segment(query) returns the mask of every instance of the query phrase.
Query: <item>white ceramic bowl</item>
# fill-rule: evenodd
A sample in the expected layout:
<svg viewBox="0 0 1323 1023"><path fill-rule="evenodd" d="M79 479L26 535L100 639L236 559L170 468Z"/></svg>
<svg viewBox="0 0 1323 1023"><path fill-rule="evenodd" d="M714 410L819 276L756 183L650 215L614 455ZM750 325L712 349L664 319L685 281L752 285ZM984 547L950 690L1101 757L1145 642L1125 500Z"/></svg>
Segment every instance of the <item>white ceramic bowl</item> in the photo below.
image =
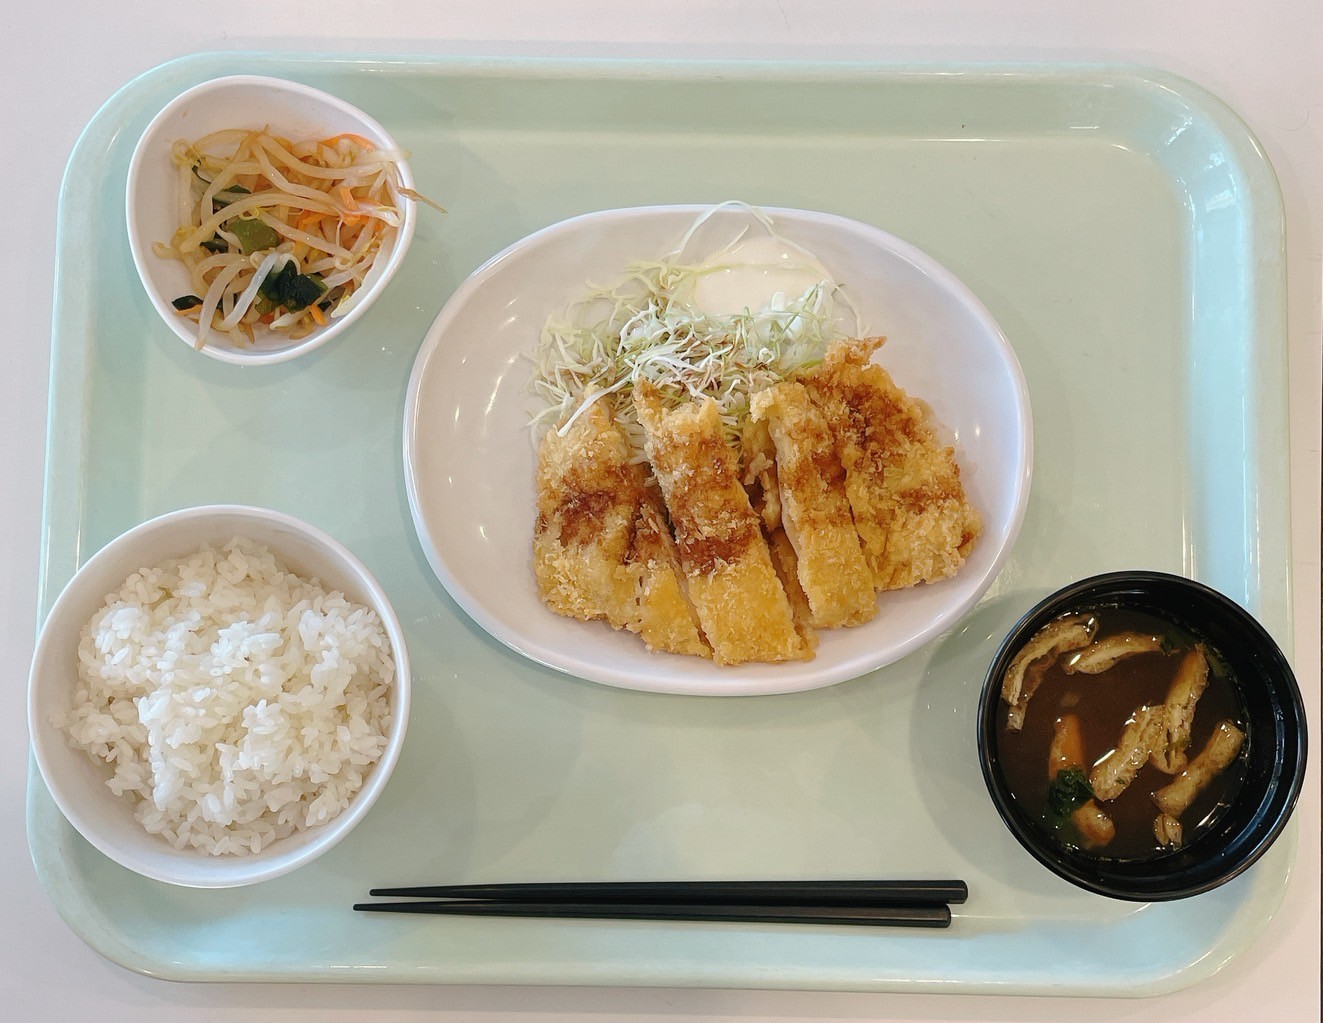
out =
<svg viewBox="0 0 1323 1023"><path fill-rule="evenodd" d="M411 692L409 661L400 625L383 590L364 566L346 548L324 532L280 512L244 506L216 505L191 508L165 514L131 529L106 545L80 568L57 599L41 630L29 679L28 717L36 763L55 801L71 824L91 845L122 866L159 881L196 888L234 887L274 878L316 858L343 839L365 815L382 792L398 758L406 734ZM278 840L256 854L215 856L192 850L176 850L164 839L148 833L134 817L130 799L113 794L106 784L110 769L70 744L51 719L71 707L77 680L77 650L80 633L90 618L135 569L194 552L205 542L219 545L237 536L267 545L288 568L302 576L316 576L327 590L339 589L352 601L371 607L378 613L391 643L396 672L391 699L392 718L387 747L348 807L329 822Z"/></svg>
<svg viewBox="0 0 1323 1023"><path fill-rule="evenodd" d="M231 76L205 82L180 94L151 121L134 150L128 173L126 203L128 232L134 263L151 300L164 321L191 348L196 343L195 323L177 314L171 302L192 290L186 268L179 261L159 257L151 250L154 242L168 242L176 230L176 172L170 160L171 145L180 138L196 139L222 128L268 128L289 139L320 138L350 132L363 136L382 149L399 149L391 135L367 113L333 96L298 83L261 76ZM315 349L346 330L377 299L408 251L416 226L417 202L401 197L403 222L381 252L359 292L357 304L348 312L296 342L276 332L260 332L252 346L236 347L224 335L214 336L200 351L219 360L247 365L283 362ZM399 161L401 185L412 189L414 182L407 161Z"/></svg>
<svg viewBox="0 0 1323 1023"><path fill-rule="evenodd" d="M1032 465L1032 427L1027 389L1015 353L985 307L952 274L915 247L875 227L829 214L787 209L768 210L780 235L816 255L853 299L865 333L889 336L877 358L910 393L925 400L955 446L968 496L981 513L984 531L967 562L953 579L881 595L879 616L862 627L820 632L816 658L806 662L719 667L700 658L649 653L635 635L554 615L540 600L531 568L536 450L528 420L540 403L530 392L533 352L545 320L584 294L587 282L609 286L629 261L653 259L673 248L705 206L673 206L615 210L585 215L539 231L492 258L461 285L438 316L416 360L407 395L404 430L407 493L420 541L434 571L456 601L490 634L531 659L583 678L625 688L684 694L747 695L800 691L840 682L894 662L950 627L982 597L1008 556L1026 509ZM758 229L748 211L723 210L708 223Z"/></svg>

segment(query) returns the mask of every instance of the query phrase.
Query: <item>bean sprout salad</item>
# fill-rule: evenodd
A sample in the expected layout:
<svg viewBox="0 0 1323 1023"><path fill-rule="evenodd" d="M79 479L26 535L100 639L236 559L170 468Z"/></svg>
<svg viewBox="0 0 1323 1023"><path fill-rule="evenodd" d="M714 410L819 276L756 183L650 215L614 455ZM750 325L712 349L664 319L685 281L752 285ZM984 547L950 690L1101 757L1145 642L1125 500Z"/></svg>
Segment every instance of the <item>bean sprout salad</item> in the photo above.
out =
<svg viewBox="0 0 1323 1023"><path fill-rule="evenodd" d="M402 222L406 198L436 204L401 184L399 166L403 152L376 148L372 142L353 133L295 143L262 130L228 129L192 141L176 140L170 154L177 171L177 230L170 242L152 246L159 257L181 260L189 270L192 291L173 300L176 311L198 324L195 347L200 349L216 334L239 346L252 345L259 330L273 331L296 341L351 310L379 255L388 251Z"/></svg>

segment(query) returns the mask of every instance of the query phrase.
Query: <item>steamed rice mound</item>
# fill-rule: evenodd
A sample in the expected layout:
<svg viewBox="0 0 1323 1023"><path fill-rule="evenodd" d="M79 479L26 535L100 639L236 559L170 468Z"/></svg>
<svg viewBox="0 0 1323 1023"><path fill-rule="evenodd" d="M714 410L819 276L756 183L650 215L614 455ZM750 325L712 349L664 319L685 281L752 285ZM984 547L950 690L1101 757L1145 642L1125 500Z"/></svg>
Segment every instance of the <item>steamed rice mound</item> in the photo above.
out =
<svg viewBox="0 0 1323 1023"><path fill-rule="evenodd" d="M160 835L178 849L193 848L217 855L254 853L292 833L326 823L345 809L386 747L394 666L388 637L376 612L290 573L265 547L238 537L219 550L205 545L195 554L136 571L84 627L78 648L79 682L72 710L63 723L72 744L114 767L107 786L135 802L135 816L150 833Z"/></svg>

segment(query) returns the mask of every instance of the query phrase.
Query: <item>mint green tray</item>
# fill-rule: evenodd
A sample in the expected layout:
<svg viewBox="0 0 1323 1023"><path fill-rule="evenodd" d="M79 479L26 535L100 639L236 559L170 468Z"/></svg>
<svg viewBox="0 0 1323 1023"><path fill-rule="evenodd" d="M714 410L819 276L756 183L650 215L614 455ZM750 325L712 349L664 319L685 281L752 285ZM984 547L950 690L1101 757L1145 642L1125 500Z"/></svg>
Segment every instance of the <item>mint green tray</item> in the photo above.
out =
<svg viewBox="0 0 1323 1023"><path fill-rule="evenodd" d="M1247 604L1289 650L1283 216L1273 171L1244 125L1212 96L1174 77L1131 69L314 58L230 54L189 57L132 81L95 116L71 155L60 206L41 611L91 552L137 522L174 507L217 501L264 504L312 521L352 547L386 587L404 624L417 676L409 742L385 795L353 835L321 860L287 877L237 891L188 891L147 882L101 858L62 819L34 770L29 783L29 838L41 880L68 923L105 957L146 974L177 979L608 984L1137 995L1171 990L1207 976L1257 937L1280 902L1296 839L1292 829L1252 871L1218 891L1178 903L1133 907L1079 892L1039 867L1005 831L984 792L974 750L975 697L999 636L1045 592L1090 573L1134 567L1189 573ZM1038 444L1034 490L1018 548L987 599L957 628L895 666L827 691L725 700L647 695L578 682L524 661L474 627L431 575L413 534L401 475L401 419L407 376L424 333L451 290L480 262L529 231L596 208L729 199L824 210L871 222L924 248L972 287L1010 336L1030 385ZM151 116L176 93L211 76L247 72L289 77L335 93L375 114L412 152L419 188L451 211L423 217L410 257L378 305L342 340L288 365L243 369L196 357L161 324L137 281L125 238L123 195L129 152ZM948 931L363 916L348 908L374 884L488 880L773 877L914 877L965 877L972 893Z"/></svg>

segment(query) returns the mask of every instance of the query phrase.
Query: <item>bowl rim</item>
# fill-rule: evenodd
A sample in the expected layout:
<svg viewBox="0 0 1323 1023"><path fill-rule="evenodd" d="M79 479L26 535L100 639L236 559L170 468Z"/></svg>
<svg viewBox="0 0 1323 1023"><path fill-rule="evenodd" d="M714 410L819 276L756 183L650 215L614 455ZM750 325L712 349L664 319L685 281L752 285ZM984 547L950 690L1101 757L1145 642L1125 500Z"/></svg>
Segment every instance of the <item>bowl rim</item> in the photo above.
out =
<svg viewBox="0 0 1323 1023"><path fill-rule="evenodd" d="M415 189L415 181L407 155L392 134L380 122L365 111L335 95L297 81L264 75L243 74L216 77L192 86L170 100L151 119L134 146L127 172L125 188L126 231L134 265L146 294L163 321L181 341L194 349L196 339L190 336L168 302L152 282L151 260L160 259L151 252L152 240L144 238L137 227L138 187L149 148L160 129L182 106L201 96L231 88L256 86L313 100L352 119L384 146L402 154L396 163L402 188ZM280 364L317 349L344 331L375 302L403 261L416 231L418 202L401 195L402 220L378 277L361 295L354 307L346 315L317 329L299 341L280 348L262 351L249 351L210 341L197 351L219 361L243 366Z"/></svg>
<svg viewBox="0 0 1323 1023"><path fill-rule="evenodd" d="M1119 900L1138 902L1170 901L1205 893L1238 877L1262 857L1287 826L1302 792L1308 757L1308 729L1302 695L1292 667L1276 641L1252 613L1225 594L1195 579L1154 570L1124 570L1104 573L1077 580L1049 594L1024 613L1006 633L989 664L980 693L976 717L977 753L987 792L1004 824L1023 848L1054 874L1088 891ZM1292 754L1294 762L1290 775L1277 774L1259 801L1260 808L1271 807L1270 815L1259 815L1235 837L1249 840L1230 863L1217 869L1211 867L1188 881L1163 883L1158 877L1141 885L1098 871L1109 862L1104 858L1085 857L1050 845L1038 828L1024 818L998 769L995 736L999 716L1001 681L1009 660L1039 627L1082 603L1117 599L1128 590L1150 593L1159 587L1182 591L1208 602L1226 619L1245 631L1272 666L1274 683L1270 688L1279 718L1291 727L1278 728L1274 756L1279 765L1284 754Z"/></svg>
<svg viewBox="0 0 1323 1023"><path fill-rule="evenodd" d="M33 759L45 786L62 815L86 842L117 864L147 878L181 887L213 889L239 887L282 876L330 850L352 831L380 797L400 757L409 723L412 681L408 651L400 621L382 586L355 554L328 533L296 517L269 508L237 504L212 504L186 507L158 515L119 534L94 553L65 584L41 624L28 676L27 722ZM368 603L378 614L391 645L396 674L392 683L392 722L385 749L349 805L332 820L317 826L316 835L296 850L280 854L285 838L249 856L213 857L198 851L196 863L216 866L213 877L199 877L179 868L179 859L157 865L112 846L84 817L75 798L54 778L51 757L86 754L65 744L62 732L43 719L38 693L51 684L40 671L53 652L56 636L51 627L71 605L85 597L86 579L116 561L133 542L164 527L223 514L285 528L321 546L357 580ZM165 842L143 830L144 840ZM282 556L274 544L268 544L274 555ZM286 838L309 834L304 830ZM119 798L107 791L107 798Z"/></svg>

